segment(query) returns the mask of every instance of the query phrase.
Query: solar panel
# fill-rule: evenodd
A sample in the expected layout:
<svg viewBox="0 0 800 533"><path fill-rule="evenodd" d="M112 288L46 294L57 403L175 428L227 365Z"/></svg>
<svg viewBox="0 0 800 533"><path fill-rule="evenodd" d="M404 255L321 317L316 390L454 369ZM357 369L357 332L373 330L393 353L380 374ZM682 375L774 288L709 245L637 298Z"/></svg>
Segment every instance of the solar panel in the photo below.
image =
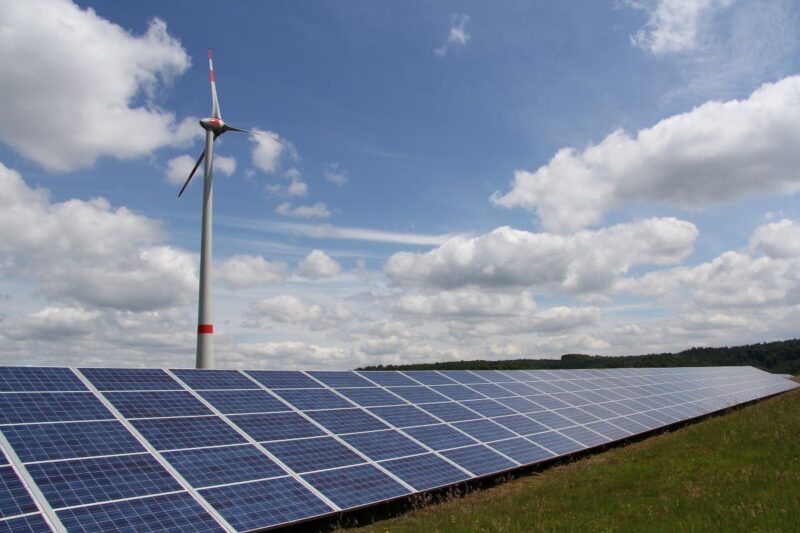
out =
<svg viewBox="0 0 800 533"><path fill-rule="evenodd" d="M515 371L411 371L407 372L174 370L142 369L0 367L0 531L102 530L107 531L242 531L286 525L552 459L798 387L794 382L749 367Z"/></svg>

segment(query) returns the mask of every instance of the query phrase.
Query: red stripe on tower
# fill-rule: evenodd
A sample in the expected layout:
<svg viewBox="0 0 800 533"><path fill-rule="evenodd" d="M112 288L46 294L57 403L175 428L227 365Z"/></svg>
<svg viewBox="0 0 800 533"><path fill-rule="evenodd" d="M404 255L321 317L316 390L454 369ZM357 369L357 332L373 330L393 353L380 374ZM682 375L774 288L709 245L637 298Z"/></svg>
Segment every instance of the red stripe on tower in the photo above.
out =
<svg viewBox="0 0 800 533"><path fill-rule="evenodd" d="M209 324L199 324L197 330L198 334L213 334L213 325Z"/></svg>

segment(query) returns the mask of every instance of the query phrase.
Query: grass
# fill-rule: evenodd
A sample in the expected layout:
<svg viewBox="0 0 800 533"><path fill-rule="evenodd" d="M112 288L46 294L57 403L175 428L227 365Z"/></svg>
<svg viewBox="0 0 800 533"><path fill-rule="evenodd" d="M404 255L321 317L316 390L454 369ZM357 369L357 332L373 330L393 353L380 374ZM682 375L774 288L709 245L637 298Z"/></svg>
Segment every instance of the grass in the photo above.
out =
<svg viewBox="0 0 800 533"><path fill-rule="evenodd" d="M361 529L371 532L383 532L568 531L800 531L800 388L781 395L666 433L565 464L439 504L417 509L395 518L381 521Z"/></svg>

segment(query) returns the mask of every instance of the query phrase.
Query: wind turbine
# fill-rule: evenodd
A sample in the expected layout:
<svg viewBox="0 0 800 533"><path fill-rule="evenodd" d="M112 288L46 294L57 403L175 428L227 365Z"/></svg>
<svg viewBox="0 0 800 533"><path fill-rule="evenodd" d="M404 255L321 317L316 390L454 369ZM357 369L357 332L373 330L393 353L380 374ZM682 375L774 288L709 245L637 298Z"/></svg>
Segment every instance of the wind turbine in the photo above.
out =
<svg viewBox="0 0 800 533"><path fill-rule="evenodd" d="M215 140L227 131L234 131L254 134L256 133L230 126L222 120L217 96L211 48L208 53L212 102L212 116L198 121L205 132L205 148L200 155L178 195L180 198L202 162L205 158L201 245L197 338L196 369L213 369L213 334L211 293L212 225L212 190L213 148Z"/></svg>

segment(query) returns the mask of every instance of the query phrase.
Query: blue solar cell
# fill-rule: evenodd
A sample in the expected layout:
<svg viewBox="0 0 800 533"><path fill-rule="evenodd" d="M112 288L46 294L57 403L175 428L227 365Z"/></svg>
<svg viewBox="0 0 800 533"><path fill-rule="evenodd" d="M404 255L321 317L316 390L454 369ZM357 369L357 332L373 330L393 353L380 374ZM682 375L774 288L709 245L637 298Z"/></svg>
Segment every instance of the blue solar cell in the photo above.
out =
<svg viewBox="0 0 800 533"><path fill-rule="evenodd" d="M414 387L388 387L387 389L412 403L423 403L449 401L448 399L428 388L420 386Z"/></svg>
<svg viewBox="0 0 800 533"><path fill-rule="evenodd" d="M487 397L492 398L499 398L513 396L515 395L503 387L493 384L488 383L484 384L473 384L469 387Z"/></svg>
<svg viewBox="0 0 800 533"><path fill-rule="evenodd" d="M190 393L186 391L147 391L145 392L108 392L104 395L120 412L125 418L149 418L181 416L212 415L211 411Z"/></svg>
<svg viewBox="0 0 800 533"><path fill-rule="evenodd" d="M461 400L484 399L483 395L463 385L442 385L440 386L432 386L431 388L437 392L453 400Z"/></svg>
<svg viewBox="0 0 800 533"><path fill-rule="evenodd" d="M643 413L633 413L627 417L645 426L649 429L655 429L663 426L663 424L654 418L650 417Z"/></svg>
<svg viewBox="0 0 800 533"><path fill-rule="evenodd" d="M377 406L400 405L407 404L406 401L380 388L374 387L368 388L341 388L336 391L342 394L355 403L362 406Z"/></svg>
<svg viewBox="0 0 800 533"><path fill-rule="evenodd" d="M311 371L307 373L322 382L327 386L336 388L343 387L373 387L374 385L356 373L349 371Z"/></svg>
<svg viewBox="0 0 800 533"><path fill-rule="evenodd" d="M5 518L22 514L37 512L38 508L27 491L25 487L11 466L0 467L0 518Z"/></svg>
<svg viewBox="0 0 800 533"><path fill-rule="evenodd" d="M466 473L434 454L426 454L381 462L381 465L418 491L422 491L455 483L470 478Z"/></svg>
<svg viewBox="0 0 800 533"><path fill-rule="evenodd" d="M321 388L322 386L318 382L302 373L297 371L251 371L244 372L249 375L268 388Z"/></svg>
<svg viewBox="0 0 800 533"><path fill-rule="evenodd" d="M348 408L353 406L349 402L329 390L323 389L286 389L273 391L299 410Z"/></svg>
<svg viewBox="0 0 800 533"><path fill-rule="evenodd" d="M586 425L586 427L603 435L612 440L616 440L623 439L631 435L629 432L614 425L608 422L602 421L591 423Z"/></svg>
<svg viewBox="0 0 800 533"><path fill-rule="evenodd" d="M462 421L480 418L482 416L454 402L448 402L444 403L438 403L426 404L420 407L437 417L447 422Z"/></svg>
<svg viewBox="0 0 800 533"><path fill-rule="evenodd" d="M609 442L610 439L607 438L582 426L574 426L576 427L567 428L560 430L561 433L583 444L588 447L591 447L603 444Z"/></svg>
<svg viewBox="0 0 800 533"><path fill-rule="evenodd" d="M577 408L566 408L555 411L558 415L565 417L579 424L585 424L596 421L599 419Z"/></svg>
<svg viewBox="0 0 800 533"><path fill-rule="evenodd" d="M412 437L429 447L435 450L440 450L457 447L470 445L476 443L473 439L444 424L430 426L424 426L406 429L405 432Z"/></svg>
<svg viewBox="0 0 800 533"><path fill-rule="evenodd" d="M222 389L255 389L260 387L250 379L238 371L232 370L210 370L188 369L174 369L171 371L191 388L197 390Z"/></svg>
<svg viewBox="0 0 800 533"><path fill-rule="evenodd" d="M427 450L395 430L391 431L381 431L357 434L343 435L342 439L368 457L375 461L423 453Z"/></svg>
<svg viewBox="0 0 800 533"><path fill-rule="evenodd" d="M441 452L444 456L478 476L499 472L513 468L517 465L511 461L499 455L494 451L482 445L478 445Z"/></svg>
<svg viewBox="0 0 800 533"><path fill-rule="evenodd" d="M523 397L511 397L509 398L501 398L496 400L503 405L521 413L527 413L545 410L543 407Z"/></svg>
<svg viewBox="0 0 800 533"><path fill-rule="evenodd" d="M531 464L546 460L556 456L538 445L531 442L523 438L515 438L488 444L488 446L498 451L522 464Z"/></svg>
<svg viewBox="0 0 800 533"><path fill-rule="evenodd" d="M334 510L326 504L300 483L291 477L284 477L275 479L201 490L201 495L235 528L240 531L247 531L285 524L330 513Z"/></svg>
<svg viewBox="0 0 800 533"><path fill-rule="evenodd" d="M296 472L302 473L363 463L366 462L359 455L331 437L322 437L320 438L303 439L266 443L264 446L279 459Z"/></svg>
<svg viewBox="0 0 800 533"><path fill-rule="evenodd" d="M567 454L586 448L583 445L556 432L547 432L528 436L525 438L559 455Z"/></svg>
<svg viewBox="0 0 800 533"><path fill-rule="evenodd" d="M516 382L511 383L504 383L500 386L516 394L521 395L535 394L537 392L532 388L524 383Z"/></svg>
<svg viewBox="0 0 800 533"><path fill-rule="evenodd" d="M489 417L501 416L515 414L516 413L503 405L493 400L487 400L473 400L460 402L462 405L479 413L484 416Z"/></svg>
<svg viewBox="0 0 800 533"><path fill-rule="evenodd" d="M402 373L415 381L427 385L457 384L457 382L449 378L445 375L436 371L406 371Z"/></svg>
<svg viewBox="0 0 800 533"><path fill-rule="evenodd" d="M589 402L586 400L573 393L567 392L562 393L557 393L552 395L559 400L572 406L579 406L588 404Z"/></svg>
<svg viewBox="0 0 800 533"><path fill-rule="evenodd" d="M15 392L34 391L87 391L86 387L74 373L69 368L27 367L20 367L0 366L0 392L11 391Z"/></svg>
<svg viewBox="0 0 800 533"><path fill-rule="evenodd" d="M375 430L388 429L386 425L362 410L358 409L343 409L339 410L311 411L306 413L317 422L333 433L338 434L369 431Z"/></svg>
<svg viewBox="0 0 800 533"><path fill-rule="evenodd" d="M144 448L134 436L118 421L106 421L104 422L82 422L51 424L37 424L13 426L4 426L2 430L19 457L24 462L86 457L91 456L143 452Z"/></svg>
<svg viewBox="0 0 800 533"><path fill-rule="evenodd" d="M507 372L503 372L495 370L473 370L472 373L489 382L496 383L507 383L516 381L513 376L512 371Z"/></svg>
<svg viewBox="0 0 800 533"><path fill-rule="evenodd" d="M609 400L601 394L593 391L582 391L580 392L576 392L575 395L580 397L592 404L601 403Z"/></svg>
<svg viewBox="0 0 800 533"><path fill-rule="evenodd" d="M140 419L131 422L136 428L156 449L165 450L202 447L220 445L242 443L246 440L220 418L215 416L207 416L203 417Z"/></svg>
<svg viewBox="0 0 800 533"><path fill-rule="evenodd" d="M617 416L617 414L610 410L600 405L591 404L593 405L589 405L583 406L580 409L599 419L603 420L613 418Z"/></svg>
<svg viewBox="0 0 800 533"><path fill-rule="evenodd" d="M218 523L187 493L183 492L140 499L128 500L91 506L66 509L56 512L67 531L139 532L148 531L188 531L199 533L224 531Z"/></svg>
<svg viewBox="0 0 800 533"><path fill-rule="evenodd" d="M574 392L583 390L583 387L574 380L562 380L558 381L551 382L552 384L557 386L562 389L566 391Z"/></svg>
<svg viewBox="0 0 800 533"><path fill-rule="evenodd" d="M247 415L237 415L228 417L254 439L259 442L277 440L292 439L319 436L324 435L324 432L302 416L293 412L282 413Z"/></svg>
<svg viewBox="0 0 800 533"><path fill-rule="evenodd" d="M67 392L65 393L0 393L0 424L30 423L39 422L95 420L114 419L111 413L91 392Z"/></svg>
<svg viewBox="0 0 800 533"><path fill-rule="evenodd" d="M607 402L603 404L604 408L609 410L619 415L628 415L637 412L636 410L626 406L621 402Z"/></svg>
<svg viewBox="0 0 800 533"><path fill-rule="evenodd" d="M387 422L391 425L399 428L413 426L432 424L440 422L418 408L410 405L404 406L397 406L370 408L369 411L377 415Z"/></svg>
<svg viewBox="0 0 800 533"><path fill-rule="evenodd" d="M546 381L539 381L534 383L528 382L529 386L542 393L557 393L562 392L562 389Z"/></svg>
<svg viewBox="0 0 800 533"><path fill-rule="evenodd" d="M365 371L358 374L377 384L385 386L411 386L419 384L399 372L389 371Z"/></svg>
<svg viewBox="0 0 800 533"><path fill-rule="evenodd" d="M510 416L494 418L493 421L521 435L527 435L547 431L548 428L539 423L534 421L527 417L522 415L512 415Z"/></svg>
<svg viewBox="0 0 800 533"><path fill-rule="evenodd" d="M279 400L275 398L265 391L261 390L215 390L213 391L204 391L198 392L202 397L217 409L224 414L264 413L273 412L283 412L292 410Z"/></svg>
<svg viewBox="0 0 800 533"><path fill-rule="evenodd" d="M149 495L182 490L181 486L154 457L148 454L131 455L53 462L28 465L27 469L53 508L82 505L132 497Z"/></svg>
<svg viewBox="0 0 800 533"><path fill-rule="evenodd" d="M34 514L7 520L0 522L0 532L7 533L50 533L52 530L41 514Z"/></svg>
<svg viewBox="0 0 800 533"><path fill-rule="evenodd" d="M303 475L304 479L332 501L342 508L351 508L387 500L408 494L411 492L390 477L371 465L361 465Z"/></svg>
<svg viewBox="0 0 800 533"><path fill-rule="evenodd" d="M276 463L256 447L251 445L235 445L220 447L177 451L164 453L164 458L195 488L283 476L287 473Z"/></svg>
<svg viewBox="0 0 800 533"><path fill-rule="evenodd" d="M547 409L554 409L570 407L570 405L564 402L563 402L552 396L544 394L538 394L536 395L526 395L525 398Z"/></svg>
<svg viewBox="0 0 800 533"><path fill-rule="evenodd" d="M457 428L482 442L487 442L509 438L517 436L500 425L486 419L476 420L454 423L452 425Z"/></svg>
<svg viewBox="0 0 800 533"><path fill-rule="evenodd" d="M574 422L561 416L554 412L545 411L545 412L530 413L525 415L537 422L551 429L559 429L567 427L574 426Z"/></svg>
<svg viewBox="0 0 800 533"><path fill-rule="evenodd" d="M487 380L469 371L463 370L452 370L446 372L446 375L453 380L460 383L465 384L488 383Z"/></svg>
<svg viewBox="0 0 800 533"><path fill-rule="evenodd" d="M123 390L182 390L182 387L163 370L159 369L137 369L115 368L80 368L80 372L100 391Z"/></svg>
<svg viewBox="0 0 800 533"><path fill-rule="evenodd" d="M671 415L664 412L660 409L656 410L648 411L647 414L650 417L655 419L663 424L670 424L675 422L679 419Z"/></svg>

